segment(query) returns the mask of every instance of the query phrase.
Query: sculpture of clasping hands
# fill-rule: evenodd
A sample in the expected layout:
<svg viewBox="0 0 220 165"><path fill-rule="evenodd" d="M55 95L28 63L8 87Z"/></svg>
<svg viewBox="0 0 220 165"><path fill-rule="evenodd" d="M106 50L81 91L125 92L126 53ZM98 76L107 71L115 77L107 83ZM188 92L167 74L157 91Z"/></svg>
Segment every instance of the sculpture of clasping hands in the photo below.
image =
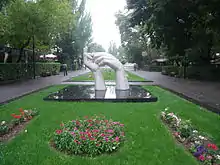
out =
<svg viewBox="0 0 220 165"><path fill-rule="evenodd" d="M105 82L101 71L98 65L99 64L94 63L93 60L93 55L91 54L86 53L88 54L84 54L84 62L85 66L89 68L92 72L94 76L95 80L95 90L102 90L102 91L106 90Z"/></svg>
<svg viewBox="0 0 220 165"><path fill-rule="evenodd" d="M117 58L110 54L105 52L97 52L99 53L95 53L92 57L95 63L99 66L104 66L106 65L110 67L114 70L115 70L116 74L116 90L128 90L129 88L129 84L125 73L124 68L122 64Z"/></svg>

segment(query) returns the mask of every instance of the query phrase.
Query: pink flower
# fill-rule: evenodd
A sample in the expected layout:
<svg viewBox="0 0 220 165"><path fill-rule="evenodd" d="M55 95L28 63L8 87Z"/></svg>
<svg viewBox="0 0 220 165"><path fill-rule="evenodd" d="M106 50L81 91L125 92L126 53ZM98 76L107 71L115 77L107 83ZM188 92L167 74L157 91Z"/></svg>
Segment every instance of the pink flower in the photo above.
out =
<svg viewBox="0 0 220 165"><path fill-rule="evenodd" d="M104 137L106 135L102 133L101 136Z"/></svg>
<svg viewBox="0 0 220 165"><path fill-rule="evenodd" d="M124 127L124 124L120 124L121 127Z"/></svg>
<svg viewBox="0 0 220 165"><path fill-rule="evenodd" d="M115 131L113 130L108 130L105 132L112 133Z"/></svg>
<svg viewBox="0 0 220 165"><path fill-rule="evenodd" d="M115 141L119 142L119 138L118 135L115 139Z"/></svg>
<svg viewBox="0 0 220 165"><path fill-rule="evenodd" d="M121 123L117 122L113 122L112 124L116 125Z"/></svg>
<svg viewBox="0 0 220 165"><path fill-rule="evenodd" d="M106 137L105 136L105 141L108 142L110 140Z"/></svg>
<svg viewBox="0 0 220 165"><path fill-rule="evenodd" d="M199 158L199 160L204 161L205 159L206 158L202 155L200 155Z"/></svg>
<svg viewBox="0 0 220 165"><path fill-rule="evenodd" d="M56 130L56 132L57 134L61 134L62 132L62 130Z"/></svg>
<svg viewBox="0 0 220 165"><path fill-rule="evenodd" d="M70 133L73 135L75 135L75 133L73 132Z"/></svg>
<svg viewBox="0 0 220 165"><path fill-rule="evenodd" d="M85 132L80 132L80 135L83 135L84 133Z"/></svg>
<svg viewBox="0 0 220 165"><path fill-rule="evenodd" d="M90 138L91 141L94 141L96 139L94 138Z"/></svg>
<svg viewBox="0 0 220 165"><path fill-rule="evenodd" d="M213 159L212 158L212 156L208 155L207 158L209 160Z"/></svg>
<svg viewBox="0 0 220 165"><path fill-rule="evenodd" d="M95 132L96 133L100 131L98 130L94 130L91 132Z"/></svg>
<svg viewBox="0 0 220 165"><path fill-rule="evenodd" d="M75 126L74 130L78 130Z"/></svg>
<svg viewBox="0 0 220 165"><path fill-rule="evenodd" d="M121 132L121 136L124 136L125 135L124 132Z"/></svg>

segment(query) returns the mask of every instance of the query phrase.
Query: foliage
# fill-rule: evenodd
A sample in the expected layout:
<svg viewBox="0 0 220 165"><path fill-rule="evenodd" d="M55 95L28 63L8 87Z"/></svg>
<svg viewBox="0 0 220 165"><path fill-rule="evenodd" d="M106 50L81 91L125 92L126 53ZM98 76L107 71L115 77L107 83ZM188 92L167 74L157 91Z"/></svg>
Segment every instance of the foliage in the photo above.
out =
<svg viewBox="0 0 220 165"><path fill-rule="evenodd" d="M162 120L171 128L174 135L180 142L184 144L195 157L204 164L207 165L211 165L220 163L220 151L216 145L212 143L210 139L201 135L204 134L196 130L195 129L192 125L191 121L187 120L183 120L178 117L173 113L171 113L167 111L169 109L165 109L165 111L162 111L161 116Z"/></svg>
<svg viewBox="0 0 220 165"><path fill-rule="evenodd" d="M13 119L9 121L11 122L1 121L0 126L0 137L4 135L10 133L8 132L12 131L15 126L18 125L23 124L21 123L26 122L30 120L34 117L38 115L38 111L34 110L23 110L21 107L19 110L19 114L17 115L13 113L13 114L10 115L14 118Z"/></svg>
<svg viewBox="0 0 220 165"><path fill-rule="evenodd" d="M84 155L95 156L104 153L110 153L117 150L121 145L125 139L124 130L124 125L119 122L114 122L110 119L111 120L107 120L104 116L94 116L89 118L85 115L85 119L81 119L70 121L66 123L61 123L61 128L57 130L54 134L53 140L54 146L59 150L65 152L69 154Z"/></svg>
<svg viewBox="0 0 220 165"><path fill-rule="evenodd" d="M144 52L147 52L149 59L152 59L149 50L156 48L160 53L161 49L163 54L169 57L178 56L183 57L188 56L191 62L195 62L200 65L209 65L211 59L216 58L215 54L220 51L219 47L220 23L219 25L220 12L216 6L220 5L220 1L211 0L207 5L204 0L193 1L189 0L183 1L179 1L167 0L163 1L153 0L127 0L127 11L119 12L117 16L117 23L119 27L122 39L122 43L126 42L128 49L130 48L129 41L134 37L132 30L139 29L135 32L139 35L138 40L136 40L136 46L141 44Z"/></svg>
<svg viewBox="0 0 220 165"><path fill-rule="evenodd" d="M176 145L166 128L162 126L161 122L157 117L160 112L165 106L169 105L169 109L175 113L181 114L181 118L190 118L192 122L201 130L213 136L218 146L220 146L220 138L218 132L220 132L219 124L220 125L219 115L213 113L199 107L199 106L189 102L165 90L158 87L149 85L144 87L146 89L156 96L160 96L156 104L146 103L121 103L113 104L115 103L79 102L45 102L42 98L67 86L65 85L58 85L18 99L0 107L0 120L6 120L10 119L10 115L17 107L21 107L24 105L28 108L35 107L39 110L40 116L28 125L28 134L21 134L17 137L16 137L5 146L2 151L4 158L2 165L7 165L11 164L16 165L25 165L29 164L34 165L42 164L49 165L68 165L74 162L74 164L89 165L128 165L130 161L136 164L146 164L146 159L153 163L150 164L163 165L199 165L183 148ZM59 128L60 121L68 121L77 118L77 116L83 116L96 114L100 114L100 113L115 120L120 121L125 124L126 141L119 151L110 155L105 155L99 156L94 159L89 159L78 156L66 156L61 153L55 152L48 147L48 141L51 137L55 128ZM27 152L28 151L29 155L27 158Z"/></svg>
<svg viewBox="0 0 220 165"><path fill-rule="evenodd" d="M73 0L72 3L72 10L73 10L76 17L74 17L74 21L75 23L73 27L69 29L66 33L58 38L56 42L56 46L62 50L57 52L59 56L59 60L62 62L68 63L68 66L71 66L71 69L76 69L76 65L77 63L80 68L82 65L82 55L84 51L84 48L91 42L92 28L92 22L90 13L86 13L85 10L86 1L85 0L79 1L78 2ZM77 3L80 2L80 4Z"/></svg>
<svg viewBox="0 0 220 165"><path fill-rule="evenodd" d="M4 12L0 12L0 21L4 23L0 25L1 33L0 32L1 38L1 43L8 44L13 47L21 49L20 56L18 62L21 58L22 53L24 48L29 47L34 35L36 41L38 41L36 46L51 45L55 39L64 33L68 28L72 26L73 22L73 15L70 6L69 1L67 0L62 1L58 0L42 0L34 1L14 0L6 6Z"/></svg>
<svg viewBox="0 0 220 165"><path fill-rule="evenodd" d="M142 49L143 51L142 44L140 41L140 38L141 36L139 32L140 29L137 27L134 28L130 27L130 24L129 19L126 15L121 12L118 12L116 15L117 21L116 19L116 24L119 28L121 36L122 45L127 55L126 57L126 61L133 63L135 62L140 66L144 65L143 64Z"/></svg>
<svg viewBox="0 0 220 165"><path fill-rule="evenodd" d="M6 64L0 63L0 81L15 80L23 79L27 79L32 77L32 72L33 66L32 64L14 63L10 63ZM36 63L36 76L39 76L47 72L48 72L52 75L54 75L59 74L60 70L60 63Z"/></svg>
<svg viewBox="0 0 220 165"><path fill-rule="evenodd" d="M149 65L144 68L144 69L151 72L161 72L162 70L162 66Z"/></svg>
<svg viewBox="0 0 220 165"><path fill-rule="evenodd" d="M94 52L105 52L105 49L102 47L103 46L97 43L90 43L88 46L88 48L87 52L91 53Z"/></svg>

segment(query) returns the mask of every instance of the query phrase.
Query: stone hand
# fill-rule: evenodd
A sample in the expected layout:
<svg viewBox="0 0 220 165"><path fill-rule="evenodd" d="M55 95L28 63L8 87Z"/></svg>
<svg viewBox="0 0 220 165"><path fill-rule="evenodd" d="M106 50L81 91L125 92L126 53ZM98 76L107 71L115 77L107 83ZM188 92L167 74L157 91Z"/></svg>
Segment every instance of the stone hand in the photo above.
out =
<svg viewBox="0 0 220 165"><path fill-rule="evenodd" d="M106 90L105 82L101 71L99 67L96 63L93 62L93 58L92 54L84 54L84 62L85 66L89 68L92 72L94 76L95 80L95 90Z"/></svg>
<svg viewBox="0 0 220 165"><path fill-rule="evenodd" d="M92 56L95 63L99 66L104 66L106 65L110 67L114 70L116 71L118 70L122 70L123 68L123 66L119 60L112 55L108 53L104 52L100 52L96 53Z"/></svg>
<svg viewBox="0 0 220 165"><path fill-rule="evenodd" d="M84 54L84 62L85 66L89 68L92 72L96 72L99 68L98 64L94 63L93 60L92 54Z"/></svg>
<svg viewBox="0 0 220 165"><path fill-rule="evenodd" d="M105 52L98 52L100 53L96 53L92 56L95 63L99 65L97 66L104 66L106 65L110 67L114 70L115 70L116 74L116 89L119 90L127 90L129 89L129 85L126 75L125 77L125 73L124 68L122 64L117 58L110 54Z"/></svg>

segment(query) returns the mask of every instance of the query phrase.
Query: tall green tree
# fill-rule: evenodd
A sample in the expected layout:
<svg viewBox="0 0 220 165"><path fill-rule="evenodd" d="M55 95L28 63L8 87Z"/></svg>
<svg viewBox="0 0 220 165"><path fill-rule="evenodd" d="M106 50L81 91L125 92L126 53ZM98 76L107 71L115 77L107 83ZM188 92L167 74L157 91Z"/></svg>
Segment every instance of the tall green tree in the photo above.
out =
<svg viewBox="0 0 220 165"><path fill-rule="evenodd" d="M1 31L2 39L1 37L1 42L6 44L7 42L11 46L20 49L20 56L17 62L20 62L23 50L30 45L31 41L33 42L33 38L35 38L35 41L39 41L45 45L49 45L72 25L73 16L71 8L68 0L43 0L33 1L15 0L6 6L4 13L1 13L1 20L7 23L3 25L0 25L2 30Z"/></svg>

